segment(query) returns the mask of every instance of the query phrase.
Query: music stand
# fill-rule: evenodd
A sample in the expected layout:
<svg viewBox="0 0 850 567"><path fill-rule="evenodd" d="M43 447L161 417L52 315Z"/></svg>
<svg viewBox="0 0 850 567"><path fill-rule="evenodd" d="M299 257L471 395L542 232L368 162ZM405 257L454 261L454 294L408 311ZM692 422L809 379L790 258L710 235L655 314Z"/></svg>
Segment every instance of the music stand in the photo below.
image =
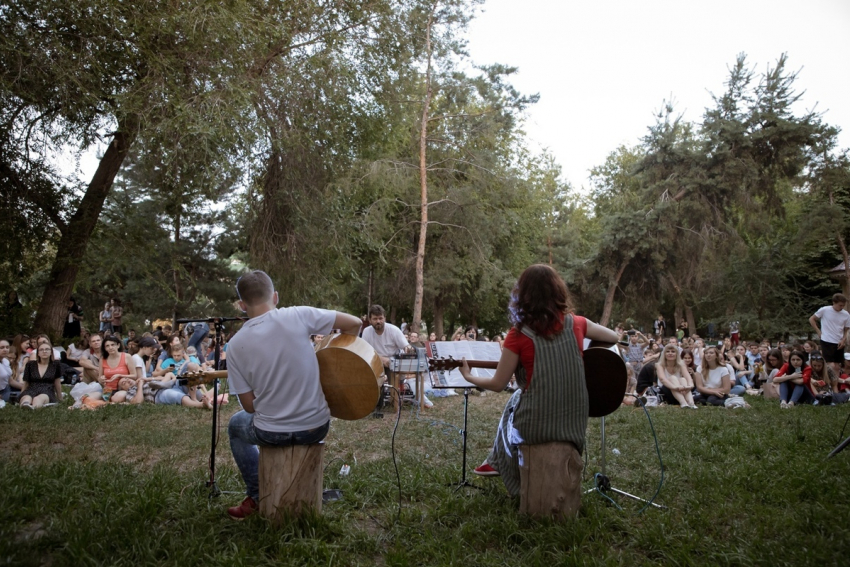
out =
<svg viewBox="0 0 850 567"><path fill-rule="evenodd" d="M455 370L449 373L433 371L429 373L433 389L463 389L464 401L464 407L463 426L460 432L462 437L462 473L460 481L448 485L456 487L456 491L464 487L470 487L483 490L483 488L475 485L467 480L468 415L469 391L476 386L466 381L460 376L459 371ZM498 360L501 353L498 344L485 342L477 343L470 343L466 341L456 342L432 342L426 343L427 354L431 357L446 357L458 360L464 356L468 359L480 358L486 360ZM483 372L492 372L480 369L475 370Z"/></svg>

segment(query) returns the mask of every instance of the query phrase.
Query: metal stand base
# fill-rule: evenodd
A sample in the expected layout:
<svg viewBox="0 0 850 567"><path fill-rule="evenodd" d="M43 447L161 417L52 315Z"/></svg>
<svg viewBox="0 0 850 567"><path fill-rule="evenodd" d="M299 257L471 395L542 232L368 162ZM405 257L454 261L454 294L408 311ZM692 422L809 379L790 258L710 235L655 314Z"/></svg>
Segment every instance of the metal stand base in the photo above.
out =
<svg viewBox="0 0 850 567"><path fill-rule="evenodd" d="M606 453L605 434L605 416L601 417L601 472L595 475L595 486L583 493L588 494L592 492L598 492L604 495L609 491L614 493L652 506L659 509L668 509L664 506L655 503L623 491L613 487L608 476L605 473L605 457Z"/></svg>
<svg viewBox="0 0 850 567"><path fill-rule="evenodd" d="M456 492L462 488L467 487L483 490L483 488L475 485L468 481L466 472L467 466L467 435L468 413L468 406L469 388L464 388L464 411L463 428L461 431L463 441L462 446L462 452L463 456L462 463L462 478L458 483L454 483L447 485L456 487Z"/></svg>

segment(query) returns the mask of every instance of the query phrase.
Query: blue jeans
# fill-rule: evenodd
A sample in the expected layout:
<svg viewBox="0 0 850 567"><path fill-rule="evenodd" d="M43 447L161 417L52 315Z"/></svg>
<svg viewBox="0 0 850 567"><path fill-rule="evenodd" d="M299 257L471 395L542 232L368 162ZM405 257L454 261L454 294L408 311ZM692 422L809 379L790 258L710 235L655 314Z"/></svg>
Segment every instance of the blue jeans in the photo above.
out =
<svg viewBox="0 0 850 567"><path fill-rule="evenodd" d="M780 382L780 396L781 400L794 402L795 404L800 403L805 403L810 402L812 397L803 385L795 384L790 381Z"/></svg>
<svg viewBox="0 0 850 567"><path fill-rule="evenodd" d="M311 430L295 432L270 432L258 429L254 425L254 414L242 410L232 416L228 426L228 431L231 449L234 459L246 485L246 494L256 502L259 502L259 478L258 474L259 460L259 452L258 445L272 446L306 445L318 443L323 440L329 431L329 421L322 426Z"/></svg>
<svg viewBox="0 0 850 567"><path fill-rule="evenodd" d="M752 377L752 373L748 372L748 373L738 376L736 381L738 386L742 386L745 390L751 388L750 381Z"/></svg>
<svg viewBox="0 0 850 567"><path fill-rule="evenodd" d="M729 395L734 396L740 396L744 394L746 390L746 387L742 385L736 385L731 388L730 391Z"/></svg>
<svg viewBox="0 0 850 567"><path fill-rule="evenodd" d="M190 338L187 347L195 347L199 354L200 352L200 344L206 337L209 333L209 325L205 322L198 324L196 322L193 333Z"/></svg>

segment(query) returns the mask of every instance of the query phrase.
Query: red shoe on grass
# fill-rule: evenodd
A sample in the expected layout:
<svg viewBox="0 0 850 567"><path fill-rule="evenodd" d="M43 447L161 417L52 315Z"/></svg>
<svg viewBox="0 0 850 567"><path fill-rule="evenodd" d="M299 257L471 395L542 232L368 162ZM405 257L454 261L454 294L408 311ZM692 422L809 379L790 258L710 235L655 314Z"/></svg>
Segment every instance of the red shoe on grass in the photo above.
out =
<svg viewBox="0 0 850 567"><path fill-rule="evenodd" d="M500 474L497 470L492 467L489 463L486 462L474 469L474 473L480 476L499 476Z"/></svg>
<svg viewBox="0 0 850 567"><path fill-rule="evenodd" d="M258 504L249 496L247 496L240 505L228 508L227 512L230 517L235 520L242 520L251 515L255 514L258 510Z"/></svg>

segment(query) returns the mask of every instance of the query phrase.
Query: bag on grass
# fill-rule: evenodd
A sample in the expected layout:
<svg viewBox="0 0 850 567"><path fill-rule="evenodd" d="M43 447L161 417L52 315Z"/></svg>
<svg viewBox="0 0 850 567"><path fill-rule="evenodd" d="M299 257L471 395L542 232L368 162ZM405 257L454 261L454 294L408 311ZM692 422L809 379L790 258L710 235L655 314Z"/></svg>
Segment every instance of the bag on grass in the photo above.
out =
<svg viewBox="0 0 850 567"><path fill-rule="evenodd" d="M746 408L751 407L746 402L743 397L739 396L732 396L725 400L724 404L726 408L734 409L735 408Z"/></svg>
<svg viewBox="0 0 850 567"><path fill-rule="evenodd" d="M87 384L83 382L79 382L71 389L70 394L75 401L75 402L79 402L84 396L96 393L102 393L102 388L100 384L96 382L94 382Z"/></svg>

